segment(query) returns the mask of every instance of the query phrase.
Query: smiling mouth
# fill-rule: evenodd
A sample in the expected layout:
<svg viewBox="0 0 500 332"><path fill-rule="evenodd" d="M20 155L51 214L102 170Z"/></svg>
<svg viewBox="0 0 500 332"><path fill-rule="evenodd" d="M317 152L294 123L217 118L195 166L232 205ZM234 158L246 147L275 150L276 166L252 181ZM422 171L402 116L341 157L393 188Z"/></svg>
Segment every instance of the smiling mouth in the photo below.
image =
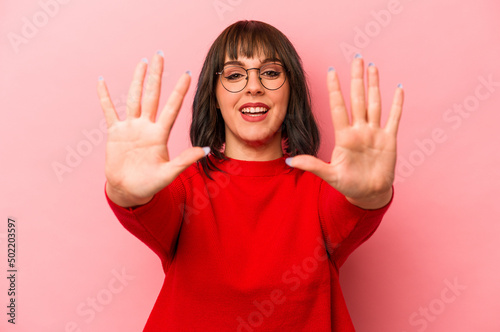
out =
<svg viewBox="0 0 500 332"><path fill-rule="evenodd" d="M242 109L241 108L240 112L246 115L252 116L254 117L262 115L268 112L270 110L264 107L247 107Z"/></svg>

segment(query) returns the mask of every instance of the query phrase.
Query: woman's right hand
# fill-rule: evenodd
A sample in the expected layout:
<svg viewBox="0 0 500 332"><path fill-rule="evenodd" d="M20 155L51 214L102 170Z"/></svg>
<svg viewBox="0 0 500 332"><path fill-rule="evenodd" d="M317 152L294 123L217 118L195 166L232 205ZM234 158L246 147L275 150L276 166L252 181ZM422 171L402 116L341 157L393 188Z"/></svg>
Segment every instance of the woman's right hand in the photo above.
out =
<svg viewBox="0 0 500 332"><path fill-rule="evenodd" d="M200 147L192 147L184 151L177 157L170 160L167 144L170 132L177 116L190 83L190 76L187 72L181 76L160 115L156 118L160 95L164 58L159 52L153 57L148 77L144 85L148 64L144 59L137 65L129 91L127 102L126 119L120 120L112 102L105 81L100 77L97 89L108 127L108 135L106 149L105 174L107 180L106 187L106 192L109 198L116 204L123 207L130 207L144 204L150 201L156 193L168 185L185 169L198 160L206 155L205 150Z"/></svg>

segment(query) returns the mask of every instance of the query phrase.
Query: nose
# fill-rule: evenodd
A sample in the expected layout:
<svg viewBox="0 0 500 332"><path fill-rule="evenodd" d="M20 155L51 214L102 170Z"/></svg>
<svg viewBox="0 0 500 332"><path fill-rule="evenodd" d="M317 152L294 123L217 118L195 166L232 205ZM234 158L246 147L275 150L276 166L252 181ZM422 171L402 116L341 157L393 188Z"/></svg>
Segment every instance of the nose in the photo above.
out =
<svg viewBox="0 0 500 332"><path fill-rule="evenodd" d="M247 80L248 80L246 88L247 93L252 94L250 95L263 94L264 92L264 88L261 83L259 76L259 69L257 68L253 68L248 70L247 75Z"/></svg>

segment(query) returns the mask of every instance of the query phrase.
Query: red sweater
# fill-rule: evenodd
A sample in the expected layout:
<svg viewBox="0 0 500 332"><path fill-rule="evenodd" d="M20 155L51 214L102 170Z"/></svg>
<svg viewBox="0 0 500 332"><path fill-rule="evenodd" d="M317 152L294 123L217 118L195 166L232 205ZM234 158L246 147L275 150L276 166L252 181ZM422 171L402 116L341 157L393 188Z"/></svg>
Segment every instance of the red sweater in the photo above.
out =
<svg viewBox="0 0 500 332"><path fill-rule="evenodd" d="M376 230L388 206L377 210L364 210L349 203L340 193L314 174L289 167L284 162L286 156L275 160L261 162L230 159L217 165L227 173L213 172L214 181L207 178L201 169L194 163L145 205L132 209L121 208L108 199L110 206L124 227L146 244L160 257L165 274L165 280L144 330L149 332L172 331L233 331L241 332L264 331L355 331L340 288L338 270L350 253L369 237Z"/></svg>

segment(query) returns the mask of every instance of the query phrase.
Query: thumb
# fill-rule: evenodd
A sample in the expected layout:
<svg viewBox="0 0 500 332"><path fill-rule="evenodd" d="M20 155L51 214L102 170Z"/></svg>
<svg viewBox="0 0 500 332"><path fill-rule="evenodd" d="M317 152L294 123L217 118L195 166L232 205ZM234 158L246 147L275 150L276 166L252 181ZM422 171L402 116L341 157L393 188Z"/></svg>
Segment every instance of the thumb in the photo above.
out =
<svg viewBox="0 0 500 332"><path fill-rule="evenodd" d="M287 158L286 162L289 166L313 173L327 182L331 181L331 176L332 178L330 167L329 169L329 164L313 156L309 155L298 155L298 156Z"/></svg>
<svg viewBox="0 0 500 332"><path fill-rule="evenodd" d="M193 147L185 150L178 156L167 163L164 166L166 172L171 175L175 178L187 168L194 163L200 159L204 157L210 153L210 147Z"/></svg>

